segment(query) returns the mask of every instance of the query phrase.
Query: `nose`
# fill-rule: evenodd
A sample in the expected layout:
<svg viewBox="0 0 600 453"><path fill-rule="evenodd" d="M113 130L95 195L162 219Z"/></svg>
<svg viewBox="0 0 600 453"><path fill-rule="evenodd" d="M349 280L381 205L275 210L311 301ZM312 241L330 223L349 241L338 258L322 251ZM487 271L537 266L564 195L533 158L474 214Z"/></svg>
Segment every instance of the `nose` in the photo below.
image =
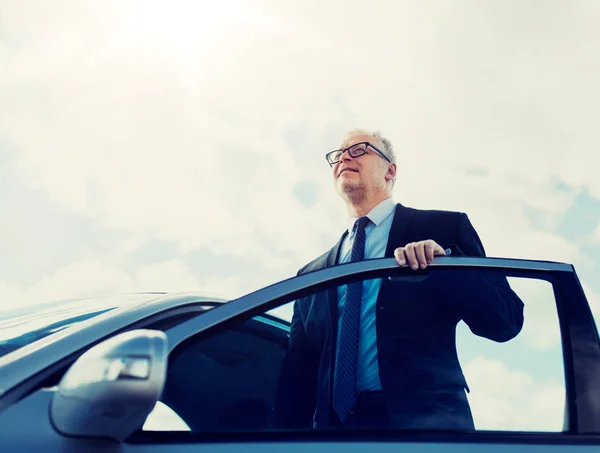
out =
<svg viewBox="0 0 600 453"><path fill-rule="evenodd" d="M345 150L339 158L339 160L333 165L333 169L336 174L339 170L340 165L344 162L347 162L353 159L350 155L348 150Z"/></svg>
<svg viewBox="0 0 600 453"><path fill-rule="evenodd" d="M342 154L340 157L340 161L349 161L353 159L350 155L349 151L347 148Z"/></svg>

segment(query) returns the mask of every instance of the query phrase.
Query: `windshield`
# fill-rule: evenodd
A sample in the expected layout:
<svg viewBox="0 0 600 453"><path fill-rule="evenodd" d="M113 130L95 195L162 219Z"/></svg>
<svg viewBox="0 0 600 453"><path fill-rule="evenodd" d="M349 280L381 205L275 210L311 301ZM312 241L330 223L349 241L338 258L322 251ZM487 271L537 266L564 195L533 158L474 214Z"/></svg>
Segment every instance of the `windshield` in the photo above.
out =
<svg viewBox="0 0 600 453"><path fill-rule="evenodd" d="M83 299L57 302L40 305L34 305L8 311L0 312L0 357L29 344L55 333L74 326L84 321L120 307L126 306L149 300L153 297L148 294L129 294L131 295L101 297L90 299Z"/></svg>

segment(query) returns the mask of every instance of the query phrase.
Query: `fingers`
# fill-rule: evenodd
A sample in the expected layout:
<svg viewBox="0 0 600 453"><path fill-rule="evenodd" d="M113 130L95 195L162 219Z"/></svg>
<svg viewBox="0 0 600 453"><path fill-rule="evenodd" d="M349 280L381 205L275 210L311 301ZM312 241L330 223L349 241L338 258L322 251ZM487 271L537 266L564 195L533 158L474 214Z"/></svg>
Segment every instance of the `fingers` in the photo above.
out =
<svg viewBox="0 0 600 453"><path fill-rule="evenodd" d="M414 270L418 269L419 265L419 263L417 259L416 249L417 243L409 243L405 248L405 255L407 260L407 264Z"/></svg>
<svg viewBox="0 0 600 453"><path fill-rule="evenodd" d="M404 249L403 247L399 247L394 250L394 255L396 259L396 260L400 266L404 266L406 264L406 260L405 256Z"/></svg>
<svg viewBox="0 0 600 453"><path fill-rule="evenodd" d="M428 241L424 242L420 242L415 244L416 266L412 265L411 266L412 269L416 269L419 267L422 269L426 268L427 264L431 262L433 257L433 248L429 245L430 251L427 251ZM428 253L431 252L432 257L430 261L428 261Z"/></svg>
<svg viewBox="0 0 600 453"><path fill-rule="evenodd" d="M418 268L419 264L417 260L417 256L415 251L415 247L416 243L411 243L403 247L395 249L394 254L398 264L402 266L407 265L416 270Z"/></svg>
<svg viewBox="0 0 600 453"><path fill-rule="evenodd" d="M414 270L420 269L425 269L427 265L432 263L435 255L446 255L445 250L433 240L427 240L408 244L404 247L399 247L394 250L394 255L399 265L403 266L406 265L410 266Z"/></svg>
<svg viewBox="0 0 600 453"><path fill-rule="evenodd" d="M424 248L424 252L427 264L431 264L433 262L433 258L435 251L435 247L436 243L434 241L428 240L430 241L425 241Z"/></svg>

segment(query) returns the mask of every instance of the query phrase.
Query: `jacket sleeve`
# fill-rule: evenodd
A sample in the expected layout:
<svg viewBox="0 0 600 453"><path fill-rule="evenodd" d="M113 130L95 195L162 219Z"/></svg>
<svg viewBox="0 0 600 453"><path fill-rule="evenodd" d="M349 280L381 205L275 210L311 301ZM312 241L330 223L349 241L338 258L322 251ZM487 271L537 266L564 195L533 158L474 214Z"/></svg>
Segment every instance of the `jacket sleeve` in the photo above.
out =
<svg viewBox="0 0 600 453"><path fill-rule="evenodd" d="M472 270L462 270L452 286L454 294L453 300L459 317L466 323L474 334L499 342L504 342L516 337L522 328L524 320L523 312L524 306L523 302L511 288L506 277L491 272ZM457 235L456 254L475 257L485 257L485 251L478 235L466 214L461 213L458 220Z"/></svg>
<svg viewBox="0 0 600 453"><path fill-rule="evenodd" d="M316 390L319 354L312 346L307 337L305 327L300 308L300 301L295 301L289 341L289 348L283 360L271 420L273 428L292 429L308 429L312 428L313 417L316 406Z"/></svg>

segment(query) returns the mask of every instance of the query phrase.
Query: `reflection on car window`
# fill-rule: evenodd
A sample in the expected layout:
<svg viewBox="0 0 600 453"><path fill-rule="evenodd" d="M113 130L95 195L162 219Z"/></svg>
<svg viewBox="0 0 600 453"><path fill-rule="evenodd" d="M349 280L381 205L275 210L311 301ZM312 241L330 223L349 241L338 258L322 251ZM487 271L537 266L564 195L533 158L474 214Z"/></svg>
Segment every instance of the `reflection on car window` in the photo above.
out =
<svg viewBox="0 0 600 453"><path fill-rule="evenodd" d="M65 301L29 306L0 312L0 357L36 341L119 307L125 306L149 300L155 296L141 293L117 296L108 296Z"/></svg>
<svg viewBox="0 0 600 453"><path fill-rule="evenodd" d="M551 283L528 277L508 277L498 271L432 268L427 271L352 282L323 289L296 300L289 300L267 313L238 321L208 335L193 337L178 347L170 358L167 382L161 401L175 412L192 432L216 432L349 429L456 430L562 431L564 420L565 386L558 318ZM356 332L352 332L343 315L349 312L348 294L358 283L364 292L377 285L380 293L375 303L360 305Z"/></svg>
<svg viewBox="0 0 600 453"><path fill-rule="evenodd" d="M143 430L154 431L190 431L189 426L168 406L159 400L147 418L143 426Z"/></svg>

